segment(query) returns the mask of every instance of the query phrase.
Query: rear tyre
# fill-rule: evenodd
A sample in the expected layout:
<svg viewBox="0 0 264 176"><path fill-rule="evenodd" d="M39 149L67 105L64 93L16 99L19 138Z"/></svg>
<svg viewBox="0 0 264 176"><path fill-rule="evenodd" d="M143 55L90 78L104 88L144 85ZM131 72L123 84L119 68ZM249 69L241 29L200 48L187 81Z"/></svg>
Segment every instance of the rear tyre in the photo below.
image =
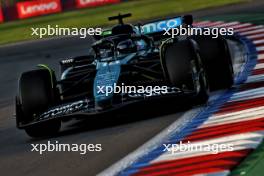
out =
<svg viewBox="0 0 264 176"><path fill-rule="evenodd" d="M200 90L199 89L198 93L194 99L194 104L203 104L207 102L209 97L209 87L207 79L208 79L206 73L203 68L203 66L200 66L199 82L198 85L196 85Z"/></svg>
<svg viewBox="0 0 264 176"><path fill-rule="evenodd" d="M161 56L163 69L165 76L172 84L172 85L180 88L183 90L195 90L197 93L193 100L195 104L202 104L207 102L209 89L207 84L207 80L206 75L203 68L203 65L198 52L194 45L193 41L189 40L184 40L176 42L163 46L162 50L163 56Z"/></svg>
<svg viewBox="0 0 264 176"><path fill-rule="evenodd" d="M50 107L54 105L58 100L56 85L56 81L54 72L47 69L37 69L35 70L29 71L22 74L19 81L19 94L18 98L19 106L19 121L25 124L35 121L37 116L39 115ZM59 131L61 122L56 120L56 121L47 122L34 125L24 128L27 134L32 137L39 137L53 134Z"/></svg>
<svg viewBox="0 0 264 176"><path fill-rule="evenodd" d="M229 50L228 45L225 39L221 37L216 38L212 38L212 36L194 36L193 38L197 43L199 45L201 58L204 64L204 66L206 73L208 77L209 85L211 90L217 90L222 89L229 88L233 85L234 79L234 75L231 56Z"/></svg>

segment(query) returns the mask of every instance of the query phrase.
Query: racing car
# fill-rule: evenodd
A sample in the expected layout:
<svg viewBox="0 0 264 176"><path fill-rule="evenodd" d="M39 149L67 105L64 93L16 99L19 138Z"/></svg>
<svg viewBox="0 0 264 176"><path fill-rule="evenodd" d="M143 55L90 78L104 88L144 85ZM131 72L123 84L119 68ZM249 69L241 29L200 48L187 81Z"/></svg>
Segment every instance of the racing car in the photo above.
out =
<svg viewBox="0 0 264 176"><path fill-rule="evenodd" d="M164 30L176 28L182 25L192 26L193 20L192 15L179 16L167 19L154 21L143 24L132 25L124 23L124 18L130 17L132 14L120 14L116 16L109 17L109 20L118 20L118 24L110 28L103 31L101 36L97 36L95 41L92 46L92 51L85 56L80 56L73 58L67 58L60 61L61 72L58 81L54 71L46 65L42 64L31 70L22 73L19 79L18 93L16 97L16 121L18 129L24 129L29 136L36 137L54 135L60 130L61 124L64 118L75 118L81 115L89 116L107 112L138 103L165 100L187 101L193 105L205 104L208 99L210 90L226 89L232 86L233 82L233 72L232 59L230 55L230 51L225 36L219 36L215 39L210 36L178 36L173 38L168 35L164 35ZM120 91L122 88L130 86L128 91ZM113 87L120 87L119 91L114 91Z"/></svg>

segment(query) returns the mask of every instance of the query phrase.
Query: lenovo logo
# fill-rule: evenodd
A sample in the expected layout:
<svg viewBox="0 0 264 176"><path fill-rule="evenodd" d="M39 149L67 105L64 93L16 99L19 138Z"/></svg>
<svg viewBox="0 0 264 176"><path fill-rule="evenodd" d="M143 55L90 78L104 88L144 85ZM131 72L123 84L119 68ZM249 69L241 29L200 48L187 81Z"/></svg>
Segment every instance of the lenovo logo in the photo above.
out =
<svg viewBox="0 0 264 176"><path fill-rule="evenodd" d="M61 7L60 0L40 0L38 1L33 1L17 3L17 7L19 18L26 18L30 17L43 15L53 13L59 12L61 11Z"/></svg>
<svg viewBox="0 0 264 176"><path fill-rule="evenodd" d="M24 15L30 14L38 12L48 11L54 9L55 9L59 6L54 2L50 2L52 3L44 4L35 5L27 7L22 6L21 9L21 13Z"/></svg>

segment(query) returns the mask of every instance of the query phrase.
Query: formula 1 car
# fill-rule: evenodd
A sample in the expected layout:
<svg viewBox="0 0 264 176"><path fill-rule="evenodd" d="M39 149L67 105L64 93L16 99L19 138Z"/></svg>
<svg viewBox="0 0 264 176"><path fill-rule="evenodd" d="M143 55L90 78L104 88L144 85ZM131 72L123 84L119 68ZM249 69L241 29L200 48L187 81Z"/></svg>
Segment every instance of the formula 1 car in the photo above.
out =
<svg viewBox="0 0 264 176"><path fill-rule="evenodd" d="M35 69L22 73L19 82L18 93L16 97L16 115L17 127L25 130L28 135L32 137L36 137L52 135L59 131L63 118L69 117L74 118L81 114L92 115L110 111L141 102L147 102L171 99L181 101L185 100L194 105L207 103L209 90L225 89L231 87L233 83L233 67L229 49L225 37L221 36L214 38L210 36L180 36L173 38L170 36L163 35L165 29L171 29L176 28L181 25L192 25L193 21L192 16L188 15L162 20L152 22L142 25L124 24L123 19L132 15L130 14L119 15L117 16L109 17L109 20L117 20L120 22L111 28L103 31L101 36L92 44L92 51L89 55L65 59L60 62L61 66L61 77L58 81L54 71L46 65L40 65Z"/></svg>

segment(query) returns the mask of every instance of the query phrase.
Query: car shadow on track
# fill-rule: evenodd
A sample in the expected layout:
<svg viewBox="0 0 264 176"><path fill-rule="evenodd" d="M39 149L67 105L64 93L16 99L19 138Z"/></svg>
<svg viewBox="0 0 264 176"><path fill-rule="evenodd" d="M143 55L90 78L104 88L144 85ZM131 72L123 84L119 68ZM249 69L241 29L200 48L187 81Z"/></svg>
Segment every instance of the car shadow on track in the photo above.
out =
<svg viewBox="0 0 264 176"><path fill-rule="evenodd" d="M145 105L140 104L136 104L132 106L126 107L119 110L98 115L87 115L79 116L72 120L64 122L62 127L64 128L60 131L57 135L30 139L31 142L36 141L54 138L65 136L72 135L84 132L91 132L102 129L110 128L131 123L135 123L141 121L157 118L164 116L175 114L191 109L192 105L187 101L183 101L160 101L144 104ZM175 116L175 119L179 116Z"/></svg>
<svg viewBox="0 0 264 176"><path fill-rule="evenodd" d="M80 119L74 121L65 126L67 127L59 133L58 136L64 136L87 131L91 131L127 124L141 121L160 117L168 115L185 111L191 108L191 106L187 104L171 102L166 104L160 103L150 104L146 106L125 108L116 112L108 113L100 115L92 116L79 117Z"/></svg>

